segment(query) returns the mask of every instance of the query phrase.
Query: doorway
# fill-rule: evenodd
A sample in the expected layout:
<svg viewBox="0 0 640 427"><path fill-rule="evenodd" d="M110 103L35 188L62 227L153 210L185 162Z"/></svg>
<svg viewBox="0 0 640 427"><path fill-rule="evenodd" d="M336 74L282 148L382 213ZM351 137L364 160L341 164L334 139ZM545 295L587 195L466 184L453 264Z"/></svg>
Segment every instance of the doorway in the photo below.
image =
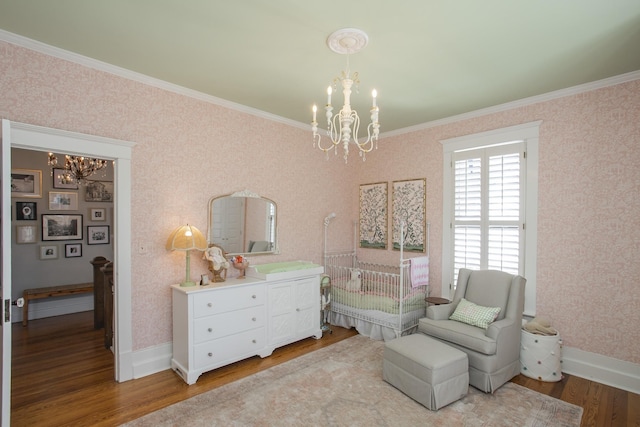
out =
<svg viewBox="0 0 640 427"><path fill-rule="evenodd" d="M82 134L3 120L3 128L2 145L10 144L10 147L36 151L75 154L115 161L114 174L114 288L114 361L115 365L114 377L119 383L133 378L132 348L131 261L131 159L134 143L130 142L95 136Z"/></svg>

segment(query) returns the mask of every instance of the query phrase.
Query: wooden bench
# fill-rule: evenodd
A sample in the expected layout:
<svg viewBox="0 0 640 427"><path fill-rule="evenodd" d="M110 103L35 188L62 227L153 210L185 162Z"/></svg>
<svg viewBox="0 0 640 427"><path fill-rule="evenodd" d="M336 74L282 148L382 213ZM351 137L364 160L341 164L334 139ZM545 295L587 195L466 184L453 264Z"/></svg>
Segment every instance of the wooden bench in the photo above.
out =
<svg viewBox="0 0 640 427"><path fill-rule="evenodd" d="M93 292L93 283L83 283L81 284L74 284L40 288L29 289L23 290L23 297L24 301L23 310L23 319L22 323L24 327L28 325L28 307L30 299L31 300L64 296L86 293Z"/></svg>

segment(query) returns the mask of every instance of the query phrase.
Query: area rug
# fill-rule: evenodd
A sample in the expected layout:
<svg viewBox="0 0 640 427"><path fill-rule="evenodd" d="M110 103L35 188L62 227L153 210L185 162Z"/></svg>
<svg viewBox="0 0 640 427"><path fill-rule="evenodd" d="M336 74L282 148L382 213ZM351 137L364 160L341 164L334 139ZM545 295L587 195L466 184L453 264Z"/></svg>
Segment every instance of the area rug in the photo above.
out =
<svg viewBox="0 0 640 427"><path fill-rule="evenodd" d="M493 394L485 394L470 386L467 397L437 411L430 411L382 380L382 365L383 343L358 335L197 396L147 415L125 425L130 426L410 426L420 425L447 426L580 426L582 408L536 392L512 383L507 383Z"/></svg>

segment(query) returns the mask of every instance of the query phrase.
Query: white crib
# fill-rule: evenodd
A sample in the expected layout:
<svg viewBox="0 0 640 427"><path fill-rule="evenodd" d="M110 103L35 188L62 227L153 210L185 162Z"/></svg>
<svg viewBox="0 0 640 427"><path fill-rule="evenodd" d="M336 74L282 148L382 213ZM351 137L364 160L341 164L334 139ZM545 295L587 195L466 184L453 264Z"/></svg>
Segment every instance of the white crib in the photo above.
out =
<svg viewBox="0 0 640 427"><path fill-rule="evenodd" d="M407 333L416 328L420 318L425 316L426 305L425 299L428 295L428 285L413 287L411 283L410 259L403 259L403 246L401 241L400 259L398 265L384 265L357 260L356 249L345 252L326 252L326 241L325 244L324 264L325 272L331 279L331 310L330 323L347 328L355 327L360 334L376 339L390 340Z"/></svg>

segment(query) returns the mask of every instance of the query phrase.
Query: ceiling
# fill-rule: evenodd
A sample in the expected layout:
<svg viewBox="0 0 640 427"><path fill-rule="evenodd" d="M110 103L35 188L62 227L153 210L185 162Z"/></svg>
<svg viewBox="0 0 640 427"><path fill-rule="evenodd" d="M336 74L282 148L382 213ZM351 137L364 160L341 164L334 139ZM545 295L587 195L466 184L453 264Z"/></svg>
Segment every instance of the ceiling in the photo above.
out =
<svg viewBox="0 0 640 427"><path fill-rule="evenodd" d="M316 102L321 110L326 102L326 88L346 67L347 58L328 49L325 39L337 29L354 27L368 33L368 47L349 58L351 70L360 73L359 93L353 93L352 104L367 123L373 87L377 90L382 133L400 129L634 71L640 70L640 1L636 0L458 0L454 1L434 0L353 0L313 2L298 0L27 0L0 0L0 29L18 35L202 93L308 125L311 120L311 106ZM342 96L333 94L335 111L342 103Z"/></svg>

